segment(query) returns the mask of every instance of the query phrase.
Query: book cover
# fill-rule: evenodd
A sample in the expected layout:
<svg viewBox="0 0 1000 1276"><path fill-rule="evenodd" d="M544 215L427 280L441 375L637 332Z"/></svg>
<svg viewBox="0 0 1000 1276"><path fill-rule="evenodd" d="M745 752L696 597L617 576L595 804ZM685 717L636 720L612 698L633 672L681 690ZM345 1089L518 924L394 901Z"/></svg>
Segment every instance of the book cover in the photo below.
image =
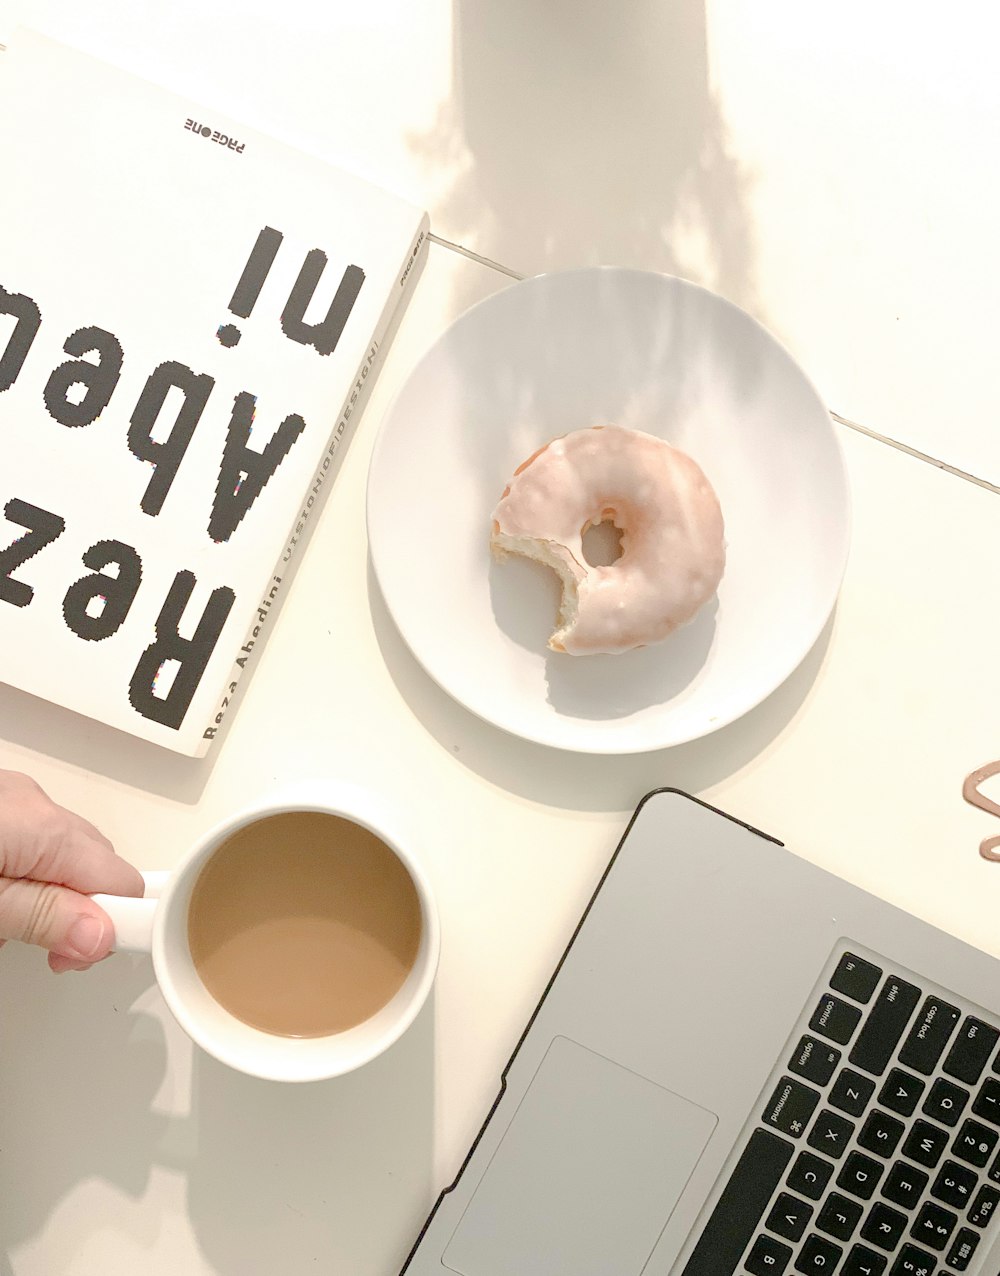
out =
<svg viewBox="0 0 1000 1276"><path fill-rule="evenodd" d="M382 352L387 326L423 261L428 225L424 212L327 164L101 62L25 30L16 31L0 63L0 680L185 755L200 756L208 750L280 593L287 566L339 449L350 436Z"/></svg>

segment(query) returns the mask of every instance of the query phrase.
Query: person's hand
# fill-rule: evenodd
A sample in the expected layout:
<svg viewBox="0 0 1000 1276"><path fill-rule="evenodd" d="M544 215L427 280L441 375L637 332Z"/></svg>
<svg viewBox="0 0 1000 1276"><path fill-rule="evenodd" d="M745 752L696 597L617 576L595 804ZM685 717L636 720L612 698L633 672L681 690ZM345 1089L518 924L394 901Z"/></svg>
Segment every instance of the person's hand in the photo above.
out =
<svg viewBox="0 0 1000 1276"><path fill-rule="evenodd" d="M19 773L0 770L0 946L9 938L37 944L49 950L48 962L53 971L84 970L110 953L114 940L114 929L108 915L88 897L91 892L141 897L145 885L137 870L116 854L110 842L89 822L54 803L32 779Z"/></svg>

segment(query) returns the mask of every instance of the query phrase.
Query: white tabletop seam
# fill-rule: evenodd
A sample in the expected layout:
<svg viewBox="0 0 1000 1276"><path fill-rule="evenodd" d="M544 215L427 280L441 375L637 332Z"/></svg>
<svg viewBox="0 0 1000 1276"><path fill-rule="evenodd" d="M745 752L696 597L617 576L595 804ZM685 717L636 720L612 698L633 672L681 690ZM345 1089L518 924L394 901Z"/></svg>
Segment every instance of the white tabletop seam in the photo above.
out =
<svg viewBox="0 0 1000 1276"><path fill-rule="evenodd" d="M994 493L1000 494L999 486L950 464L945 461L869 428L842 416L831 410L830 415L837 422L846 427L931 465L943 471Z"/></svg>
<svg viewBox="0 0 1000 1276"><path fill-rule="evenodd" d="M972 483L992 492L1000 494L1000 487L988 481L952 465L947 462L856 422L828 409L832 418L840 424L885 445L905 453L954 476ZM518 282L522 281L527 277L500 263L462 245L431 232L428 239L444 248L486 267L497 271Z"/></svg>
<svg viewBox="0 0 1000 1276"><path fill-rule="evenodd" d="M519 282L523 281L527 277L492 259L482 255L453 241L448 240L430 231L428 236L429 240L466 258L476 262L488 268L493 269Z"/></svg>

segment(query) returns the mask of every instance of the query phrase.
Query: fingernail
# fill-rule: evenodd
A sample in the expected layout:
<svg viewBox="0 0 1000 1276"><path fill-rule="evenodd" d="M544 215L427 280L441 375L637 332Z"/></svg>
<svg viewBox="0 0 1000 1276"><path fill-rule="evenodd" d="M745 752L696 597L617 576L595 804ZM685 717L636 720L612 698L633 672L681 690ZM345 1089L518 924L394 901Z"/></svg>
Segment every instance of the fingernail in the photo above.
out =
<svg viewBox="0 0 1000 1276"><path fill-rule="evenodd" d="M74 922L67 935L67 947L77 956L84 959L92 959L104 942L104 924L101 919L87 915L82 915Z"/></svg>

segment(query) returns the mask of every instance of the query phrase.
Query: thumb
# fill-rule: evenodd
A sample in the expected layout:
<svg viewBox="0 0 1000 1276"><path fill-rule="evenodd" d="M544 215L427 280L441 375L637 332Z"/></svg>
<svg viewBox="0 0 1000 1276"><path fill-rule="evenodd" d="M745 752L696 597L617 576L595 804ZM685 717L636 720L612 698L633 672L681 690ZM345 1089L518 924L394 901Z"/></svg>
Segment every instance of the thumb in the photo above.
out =
<svg viewBox="0 0 1000 1276"><path fill-rule="evenodd" d="M114 928L108 915L87 896L62 886L22 879L0 879L0 938L19 940L39 945L53 952L78 961L90 962L99 960L110 952L114 942Z"/></svg>

